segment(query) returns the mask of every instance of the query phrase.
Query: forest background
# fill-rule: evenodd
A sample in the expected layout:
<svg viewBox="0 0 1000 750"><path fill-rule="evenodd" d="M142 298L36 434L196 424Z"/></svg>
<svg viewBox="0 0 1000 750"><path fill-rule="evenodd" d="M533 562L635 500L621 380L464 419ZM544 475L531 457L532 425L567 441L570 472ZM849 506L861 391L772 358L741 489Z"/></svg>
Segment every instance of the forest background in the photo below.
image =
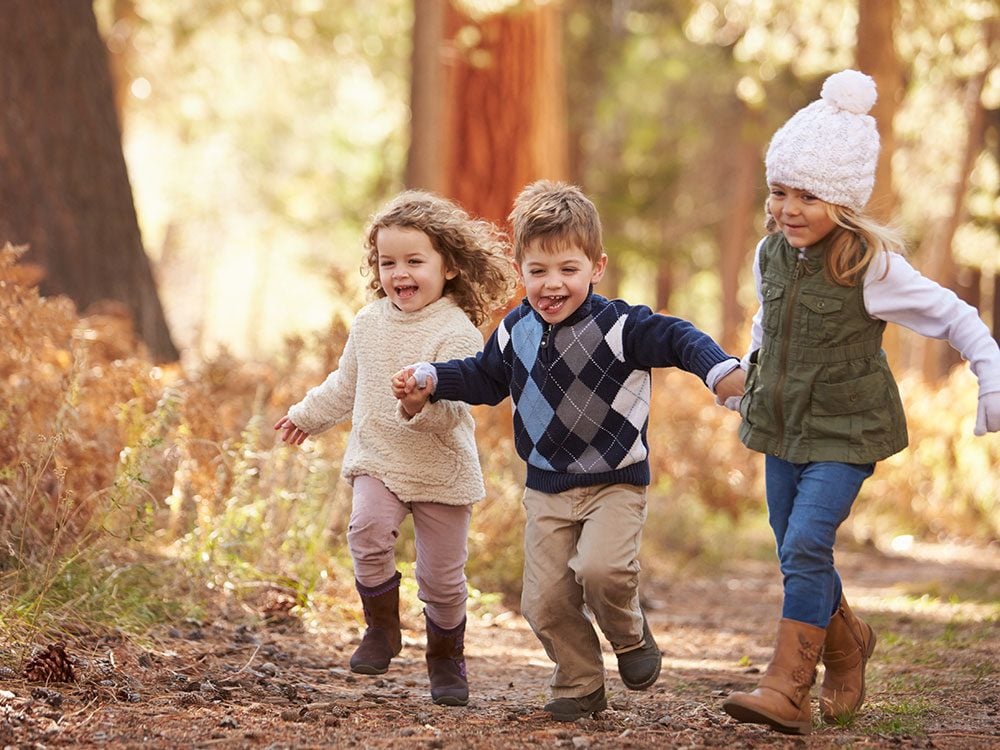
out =
<svg viewBox="0 0 1000 750"><path fill-rule="evenodd" d="M364 301L360 268L363 223L379 204L406 185L435 189L502 224L516 190L538 176L581 184L601 211L612 268L599 290L690 319L742 355L755 303L748 263L762 229L763 153L768 137L792 112L816 98L826 75L857 66L877 78L883 150L873 208L904 227L915 266L978 306L995 333L1000 329L1000 83L997 5L991 0L568 0L561 2L444 0L98 0L93 4L10 0L0 64L4 112L0 127L0 241L13 243L0 257L0 629L12 645L3 661L18 664L36 642L74 628L114 627L134 631L268 593L274 606L313 617L354 607L345 533L350 493L338 479L346 425L297 450L276 444L270 424L336 365L351 317ZM995 545L1000 531L1000 440L972 437L976 381L945 347L894 331L886 343L910 416L911 447L880 465L843 532L843 537L903 552L921 539ZM682 372L657 372L650 432L655 475L643 565L650 576L723 569L744 557L773 557L763 509L760 462L734 438L738 417L716 406L701 384ZM489 498L474 515L468 567L474 610L516 605L520 583L522 466L512 448L508 409L475 410ZM399 557L413 559L404 538Z"/></svg>

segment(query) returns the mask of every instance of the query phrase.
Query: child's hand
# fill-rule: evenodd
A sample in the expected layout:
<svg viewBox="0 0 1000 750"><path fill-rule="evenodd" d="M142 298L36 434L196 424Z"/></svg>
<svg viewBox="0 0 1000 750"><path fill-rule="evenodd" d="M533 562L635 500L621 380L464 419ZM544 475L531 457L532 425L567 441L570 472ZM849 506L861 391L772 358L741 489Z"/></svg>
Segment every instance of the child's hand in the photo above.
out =
<svg viewBox="0 0 1000 750"><path fill-rule="evenodd" d="M283 417L274 425L274 429L283 431L281 438L283 441L292 445L301 445L310 435L292 422L287 415Z"/></svg>
<svg viewBox="0 0 1000 750"><path fill-rule="evenodd" d="M980 394L978 401L978 406L977 417L974 432L975 436L981 436L991 432L995 432L1000 431L1000 392Z"/></svg>
<svg viewBox="0 0 1000 750"><path fill-rule="evenodd" d="M411 417L421 411L435 390L437 382L437 374L433 366L425 362L421 362L406 367L396 373L391 380L391 387L394 396L400 400L403 411Z"/></svg>
<svg viewBox="0 0 1000 750"><path fill-rule="evenodd" d="M717 399L717 403L724 405L728 408L734 410L738 410L740 401L744 393L745 381L745 373L742 367L736 367L729 373L718 381L716 385L715 391Z"/></svg>

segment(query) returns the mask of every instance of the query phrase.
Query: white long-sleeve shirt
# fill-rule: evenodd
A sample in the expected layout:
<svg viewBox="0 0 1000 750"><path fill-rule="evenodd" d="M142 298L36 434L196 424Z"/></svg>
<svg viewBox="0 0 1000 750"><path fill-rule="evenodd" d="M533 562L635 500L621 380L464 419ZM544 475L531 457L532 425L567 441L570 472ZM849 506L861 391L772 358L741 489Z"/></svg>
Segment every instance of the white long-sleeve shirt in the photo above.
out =
<svg viewBox="0 0 1000 750"><path fill-rule="evenodd" d="M901 325L924 336L946 340L970 363L970 368L978 379L980 395L1000 392L1000 348L976 309L962 300L952 291L923 276L900 253L888 252L879 254L870 265L863 280L863 299L866 311L873 318ZM753 267L756 294L761 305L752 319L750 353L759 348L763 337L762 319L763 301L761 290L760 252L763 241L756 248Z"/></svg>

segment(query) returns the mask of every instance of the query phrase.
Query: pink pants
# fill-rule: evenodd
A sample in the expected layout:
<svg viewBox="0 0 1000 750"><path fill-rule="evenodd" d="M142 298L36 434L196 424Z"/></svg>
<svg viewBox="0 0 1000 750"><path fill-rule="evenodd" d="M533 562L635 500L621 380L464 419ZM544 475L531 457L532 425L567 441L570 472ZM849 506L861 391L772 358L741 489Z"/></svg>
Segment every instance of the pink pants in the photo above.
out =
<svg viewBox="0 0 1000 750"><path fill-rule="evenodd" d="M348 531L348 541L357 580L364 586L375 587L391 578L396 572L395 546L400 526L408 513L412 514L416 551L415 577L418 585L418 597L426 606L427 615L440 627L450 629L460 624L465 617L467 590L464 568L467 557L467 538L472 510L472 505L448 505L430 502L404 503L380 481L370 476L354 477L352 511Z"/></svg>

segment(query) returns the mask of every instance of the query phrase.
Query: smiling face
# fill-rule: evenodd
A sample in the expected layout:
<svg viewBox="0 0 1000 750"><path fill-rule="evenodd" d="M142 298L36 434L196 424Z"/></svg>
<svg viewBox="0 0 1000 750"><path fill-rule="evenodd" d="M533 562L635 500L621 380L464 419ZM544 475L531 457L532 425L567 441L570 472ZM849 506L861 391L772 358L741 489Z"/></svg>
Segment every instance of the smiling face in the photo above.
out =
<svg viewBox="0 0 1000 750"><path fill-rule="evenodd" d="M767 210L791 246L801 249L812 246L827 236L836 226L828 211L827 203L809 192L789 187L779 183L772 183L769 188Z"/></svg>
<svg viewBox="0 0 1000 750"><path fill-rule="evenodd" d="M533 242L524 249L521 261L517 269L525 288L528 301L532 308L549 324L560 323L577 310L587 297L591 283L595 284L602 278L608 258L603 252L595 264L576 244L571 242L555 250L542 250L537 242Z"/></svg>
<svg viewBox="0 0 1000 750"><path fill-rule="evenodd" d="M403 227L390 226L379 229L376 242L380 283L387 296L396 307L405 312L415 312L438 300L442 295L446 281L458 275L455 271L445 268L444 259L434 248L428 236L420 230Z"/></svg>

